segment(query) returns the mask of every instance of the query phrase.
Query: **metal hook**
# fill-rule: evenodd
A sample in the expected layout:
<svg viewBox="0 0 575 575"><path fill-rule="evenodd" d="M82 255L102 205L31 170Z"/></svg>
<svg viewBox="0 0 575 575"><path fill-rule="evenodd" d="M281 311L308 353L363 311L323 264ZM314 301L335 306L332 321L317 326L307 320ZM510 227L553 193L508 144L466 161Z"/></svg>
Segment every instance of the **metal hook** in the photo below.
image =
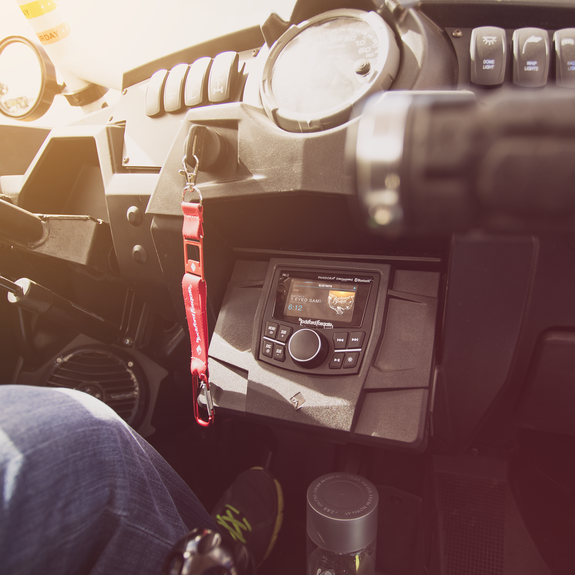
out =
<svg viewBox="0 0 575 575"><path fill-rule="evenodd" d="M207 381L207 377L204 375L196 376L198 375L192 375L193 383L192 382L193 402L193 406L194 416L198 424L203 427L207 427L213 423L215 415L215 412L213 402ZM208 419L204 420L200 415L199 410L198 396L202 391L205 396L207 405L206 407L208 414Z"/></svg>
<svg viewBox="0 0 575 575"><path fill-rule="evenodd" d="M190 192L191 193L195 192L198 194L199 198L199 205L203 207L203 197L198 187L193 184L189 183L187 183L184 187L182 195L182 202L186 202L185 195L186 197L186 192Z"/></svg>
<svg viewBox="0 0 575 575"><path fill-rule="evenodd" d="M188 164L187 161L187 155L184 156L182 160L182 168L178 173L186 177L187 185L195 187L199 166L199 161L198 157L194 154L193 156L194 162L194 166L191 172L187 169Z"/></svg>

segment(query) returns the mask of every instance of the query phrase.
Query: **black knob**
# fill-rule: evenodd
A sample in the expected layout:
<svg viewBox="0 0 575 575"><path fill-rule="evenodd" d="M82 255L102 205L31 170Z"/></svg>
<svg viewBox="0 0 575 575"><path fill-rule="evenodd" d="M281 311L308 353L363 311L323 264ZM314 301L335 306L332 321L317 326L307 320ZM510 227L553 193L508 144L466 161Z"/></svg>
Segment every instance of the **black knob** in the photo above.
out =
<svg viewBox="0 0 575 575"><path fill-rule="evenodd" d="M291 338L288 345L288 350L290 355L296 364L306 368L313 368L319 366L326 358L328 351L328 345L324 337L319 333L310 329L302 329L295 332Z"/></svg>

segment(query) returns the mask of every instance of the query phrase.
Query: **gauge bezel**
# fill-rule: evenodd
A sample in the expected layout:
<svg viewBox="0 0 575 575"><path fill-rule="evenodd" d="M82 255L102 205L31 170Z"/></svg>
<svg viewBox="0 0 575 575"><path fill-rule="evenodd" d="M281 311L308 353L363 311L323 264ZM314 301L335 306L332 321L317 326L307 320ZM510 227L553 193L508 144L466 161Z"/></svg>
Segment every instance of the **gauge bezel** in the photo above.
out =
<svg viewBox="0 0 575 575"><path fill-rule="evenodd" d="M56 95L62 91L62 86L58 85L56 75L56 71L54 66L47 54L41 46L25 37L15 35L4 38L0 42L0 55L12 44L22 44L31 50L37 59L40 69L40 85L36 99L30 108L21 113L12 113L0 104L0 113L5 116L14 120L27 121L33 121L43 116L50 108ZM22 73L26 73L25 69Z"/></svg>
<svg viewBox="0 0 575 575"><path fill-rule="evenodd" d="M340 125L349 120L353 105L373 92L388 89L395 78L399 67L399 49L393 31L378 14L354 9L338 9L326 12L291 27L273 44L265 63L260 86L260 95L263 106L269 117L282 129L292 132L314 132L326 130ZM311 27L330 21L344 18L361 21L368 24L377 36L379 43L379 54L372 79L366 83L363 89L341 105L317 113L300 113L281 106L273 92L272 86L273 68L279 56L294 38Z"/></svg>

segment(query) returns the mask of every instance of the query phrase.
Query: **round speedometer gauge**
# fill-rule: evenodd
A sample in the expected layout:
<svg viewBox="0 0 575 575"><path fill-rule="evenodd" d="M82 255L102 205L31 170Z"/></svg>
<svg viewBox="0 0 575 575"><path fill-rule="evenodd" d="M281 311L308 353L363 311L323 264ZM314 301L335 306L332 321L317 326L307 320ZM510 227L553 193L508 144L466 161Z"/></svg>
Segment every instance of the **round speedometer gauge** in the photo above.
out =
<svg viewBox="0 0 575 575"><path fill-rule="evenodd" d="M352 106L369 93L389 88L396 75L399 65L399 51L393 32L381 17L375 13L348 9L341 9L324 13L287 30L272 47L265 64L260 91L263 105L268 115L283 129L294 132L308 132L324 130L340 125L349 119Z"/></svg>

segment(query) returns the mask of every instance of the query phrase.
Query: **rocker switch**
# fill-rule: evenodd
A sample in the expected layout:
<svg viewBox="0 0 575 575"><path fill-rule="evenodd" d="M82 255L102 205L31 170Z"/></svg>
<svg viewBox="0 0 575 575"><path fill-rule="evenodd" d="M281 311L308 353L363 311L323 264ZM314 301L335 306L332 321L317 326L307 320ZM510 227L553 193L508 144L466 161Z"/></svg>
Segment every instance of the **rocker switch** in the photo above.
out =
<svg viewBox="0 0 575 575"><path fill-rule="evenodd" d="M548 31L538 28L523 28L515 31L513 35L514 66L513 77L514 84L524 87L541 87L546 85L548 76L550 55L549 36Z"/></svg>
<svg viewBox="0 0 575 575"><path fill-rule="evenodd" d="M575 87L575 28L557 30L554 35L554 39L556 59L556 82L558 86L565 87Z"/></svg>
<svg viewBox="0 0 575 575"><path fill-rule="evenodd" d="M164 86L168 75L168 71L164 69L156 72L151 77L146 90L145 101L145 105L146 115L150 117L156 116L162 112Z"/></svg>
<svg viewBox="0 0 575 575"><path fill-rule="evenodd" d="M209 75L208 92L208 98L211 103L220 103L229 101L232 97L237 84L239 72L238 68L239 64L239 55L235 52L228 51L217 55L214 59Z"/></svg>
<svg viewBox="0 0 575 575"><path fill-rule="evenodd" d="M505 76L507 56L507 43L505 30L497 27L487 26L473 29L471 39L470 51L471 63L471 81L475 84L489 86L499 85L503 83Z"/></svg>
<svg viewBox="0 0 575 575"><path fill-rule="evenodd" d="M188 72L189 66L186 64L178 64L170 71L165 82L164 97L164 108L166 112L179 112L182 107L183 101L184 83Z"/></svg>
<svg viewBox="0 0 575 575"><path fill-rule="evenodd" d="M210 68L212 61L210 57L203 57L193 62L189 70L186 80L184 98L186 106L191 107L201 105L207 103L207 86Z"/></svg>

